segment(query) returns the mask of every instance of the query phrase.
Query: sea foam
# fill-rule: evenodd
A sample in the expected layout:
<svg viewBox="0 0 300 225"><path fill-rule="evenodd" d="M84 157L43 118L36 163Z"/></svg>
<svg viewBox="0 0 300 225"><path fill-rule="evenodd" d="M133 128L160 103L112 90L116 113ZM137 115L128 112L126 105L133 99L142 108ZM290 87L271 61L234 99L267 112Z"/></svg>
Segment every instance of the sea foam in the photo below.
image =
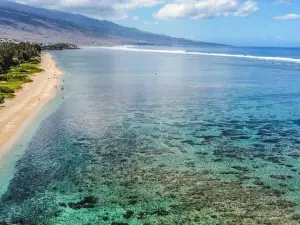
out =
<svg viewBox="0 0 300 225"><path fill-rule="evenodd" d="M277 57L257 56L252 55L232 54L217 53L197 52L190 52L183 50L173 50L153 49L144 49L136 48L133 46L116 46L112 47L101 47L99 48L114 50L130 51L135 52L141 52L160 53L177 54L196 55L209 56L224 57L239 58L243 58L259 60L278 61L289 62L296 63L300 63L300 59L287 57Z"/></svg>

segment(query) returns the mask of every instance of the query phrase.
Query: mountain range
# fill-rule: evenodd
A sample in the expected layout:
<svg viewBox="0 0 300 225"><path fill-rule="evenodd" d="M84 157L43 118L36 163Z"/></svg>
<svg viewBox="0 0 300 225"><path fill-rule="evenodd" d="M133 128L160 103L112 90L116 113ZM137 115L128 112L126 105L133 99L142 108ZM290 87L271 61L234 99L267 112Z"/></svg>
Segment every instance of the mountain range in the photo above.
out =
<svg viewBox="0 0 300 225"><path fill-rule="evenodd" d="M4 38L47 43L61 42L65 42L83 45L116 45L127 44L150 45L195 46L218 46L219 44L189 40L181 38L176 38L163 35L146 32L133 28L128 28L106 20L101 20L95 19L81 15L64 12L56 10L44 9L9 1L1 0L0 3L0 39Z"/></svg>

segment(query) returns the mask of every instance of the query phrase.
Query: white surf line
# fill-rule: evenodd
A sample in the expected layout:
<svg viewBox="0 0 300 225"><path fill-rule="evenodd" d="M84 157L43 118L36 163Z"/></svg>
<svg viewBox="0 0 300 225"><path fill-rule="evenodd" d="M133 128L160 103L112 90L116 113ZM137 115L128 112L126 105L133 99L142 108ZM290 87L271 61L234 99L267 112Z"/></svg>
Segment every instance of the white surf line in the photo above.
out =
<svg viewBox="0 0 300 225"><path fill-rule="evenodd" d="M183 50L160 50L144 49L140 49L124 46L117 46L115 47L100 47L98 48L113 50L131 51L134 52L143 52L162 53L177 54L196 55L211 56L224 57L241 58L256 59L261 60L278 61L291 62L296 63L300 63L300 59L285 57L273 57L255 56L251 55L231 54L216 53L196 52L187 52Z"/></svg>

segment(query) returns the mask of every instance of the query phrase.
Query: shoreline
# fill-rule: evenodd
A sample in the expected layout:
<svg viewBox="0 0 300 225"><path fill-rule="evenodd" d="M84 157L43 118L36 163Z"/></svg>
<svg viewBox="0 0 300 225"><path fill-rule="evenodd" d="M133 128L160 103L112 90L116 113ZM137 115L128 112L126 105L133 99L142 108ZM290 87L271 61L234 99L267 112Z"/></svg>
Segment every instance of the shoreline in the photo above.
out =
<svg viewBox="0 0 300 225"><path fill-rule="evenodd" d="M41 63L41 67L44 71L30 76L33 82L24 84L21 90L15 93L16 96L12 99L7 99L0 109L0 157L1 158L7 154L9 150L23 134L32 121L46 104L56 95L57 89L55 86L59 86L60 81L59 77L63 74L56 66L56 63L53 59L50 53L46 52L41 55L42 62Z"/></svg>

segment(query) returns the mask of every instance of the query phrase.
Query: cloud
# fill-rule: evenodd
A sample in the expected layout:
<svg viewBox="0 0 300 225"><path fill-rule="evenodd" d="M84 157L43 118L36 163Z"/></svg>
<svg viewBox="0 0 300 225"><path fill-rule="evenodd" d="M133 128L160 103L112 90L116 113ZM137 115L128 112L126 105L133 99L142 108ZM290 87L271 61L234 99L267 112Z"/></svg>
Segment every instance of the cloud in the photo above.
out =
<svg viewBox="0 0 300 225"><path fill-rule="evenodd" d="M132 20L139 20L139 17L138 16L134 16L133 15Z"/></svg>
<svg viewBox="0 0 300 225"><path fill-rule="evenodd" d="M300 19L300 14L288 14L286 15L273 17L274 20L289 20Z"/></svg>
<svg viewBox="0 0 300 225"><path fill-rule="evenodd" d="M121 19L128 18L127 11L132 10L138 8L152 7L158 4L162 4L164 0L12 0L18 2L35 6L38 6L46 8L55 9L82 14L90 17L99 18L112 18Z"/></svg>
<svg viewBox="0 0 300 225"><path fill-rule="evenodd" d="M274 3L274 5L283 4L290 4L290 0L276 0Z"/></svg>
<svg viewBox="0 0 300 225"><path fill-rule="evenodd" d="M242 3L238 0L183 0L179 2L167 4L158 11L154 16L158 19L170 19L181 18L198 19L202 19L222 17L236 16L245 17L259 9L257 1L248 0Z"/></svg>

